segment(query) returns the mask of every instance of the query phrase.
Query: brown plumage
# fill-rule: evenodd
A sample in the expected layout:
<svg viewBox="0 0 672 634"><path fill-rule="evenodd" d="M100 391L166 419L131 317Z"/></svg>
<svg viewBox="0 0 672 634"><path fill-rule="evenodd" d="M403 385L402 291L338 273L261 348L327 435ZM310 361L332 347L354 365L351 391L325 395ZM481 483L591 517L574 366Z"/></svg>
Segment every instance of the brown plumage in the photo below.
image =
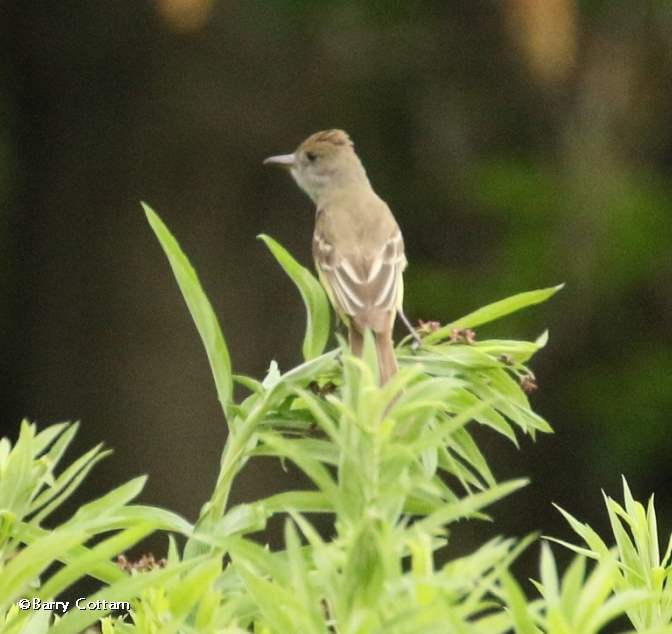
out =
<svg viewBox="0 0 672 634"><path fill-rule="evenodd" d="M333 129L315 133L306 139L293 154L273 157L265 162L288 167L297 183L311 198L317 206L313 246L313 255L320 279L336 312L348 327L350 344L353 354L361 355L364 331L369 328L374 335L380 371L380 381L382 385L398 370L391 335L397 311L401 309L403 298L403 272L406 266L403 238L389 207L373 190L348 134L341 130Z"/></svg>

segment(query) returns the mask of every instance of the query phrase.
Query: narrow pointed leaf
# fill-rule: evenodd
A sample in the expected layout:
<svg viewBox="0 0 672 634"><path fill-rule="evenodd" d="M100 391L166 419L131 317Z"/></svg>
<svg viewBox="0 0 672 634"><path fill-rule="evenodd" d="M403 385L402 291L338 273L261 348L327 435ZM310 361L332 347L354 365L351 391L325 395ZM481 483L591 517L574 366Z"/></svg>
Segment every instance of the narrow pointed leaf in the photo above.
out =
<svg viewBox="0 0 672 634"><path fill-rule="evenodd" d="M306 309L307 321L303 345L303 356L306 361L322 355L329 336L330 312L327 297L321 285L308 269L298 263L287 250L269 236L263 234L258 236L266 245L300 292Z"/></svg>
<svg viewBox="0 0 672 634"><path fill-rule="evenodd" d="M147 205L143 203L143 207L150 225L161 245L168 259L182 294L205 348L216 386L218 398L227 418L233 397L233 384L229 352L217 318L211 305L201 286L198 276L176 240L156 213Z"/></svg>
<svg viewBox="0 0 672 634"><path fill-rule="evenodd" d="M523 292L485 306L442 327L424 338L423 342L429 344L437 342L450 336L454 329L474 328L483 324L491 322L532 305L542 303L558 292L565 284L532 291Z"/></svg>

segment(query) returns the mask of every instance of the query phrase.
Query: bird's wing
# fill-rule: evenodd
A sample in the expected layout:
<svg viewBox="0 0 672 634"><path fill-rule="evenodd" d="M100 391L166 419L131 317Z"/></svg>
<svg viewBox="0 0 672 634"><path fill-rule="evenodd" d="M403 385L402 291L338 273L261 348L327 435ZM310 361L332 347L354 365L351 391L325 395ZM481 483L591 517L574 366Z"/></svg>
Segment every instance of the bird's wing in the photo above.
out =
<svg viewBox="0 0 672 634"><path fill-rule="evenodd" d="M397 310L400 299L402 273L406 265L403 238L397 226L385 242L378 248L365 253L358 252L340 253L324 235L316 231L313 241L313 253L317 268L336 311L340 314L363 319L362 326L375 328L374 323L367 323L368 317L385 312L393 312Z"/></svg>

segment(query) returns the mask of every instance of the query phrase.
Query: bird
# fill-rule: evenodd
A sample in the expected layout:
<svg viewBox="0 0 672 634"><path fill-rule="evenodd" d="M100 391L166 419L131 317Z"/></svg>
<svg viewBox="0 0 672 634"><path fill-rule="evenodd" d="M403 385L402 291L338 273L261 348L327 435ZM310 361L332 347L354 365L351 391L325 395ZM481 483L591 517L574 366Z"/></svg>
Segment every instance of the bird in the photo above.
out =
<svg viewBox="0 0 672 634"><path fill-rule="evenodd" d="M293 153L273 156L264 160L264 165L276 165L288 170L297 184L315 204L315 224L312 245L312 252L319 279L338 317L347 326L350 349L354 356L361 356L365 331L370 330L373 334L378 362L380 386L386 384L398 370L392 334L397 312L417 338L403 311L403 273L407 266L403 236L396 220L388 205L375 192L348 133L339 129L329 129L314 133L304 140Z"/></svg>

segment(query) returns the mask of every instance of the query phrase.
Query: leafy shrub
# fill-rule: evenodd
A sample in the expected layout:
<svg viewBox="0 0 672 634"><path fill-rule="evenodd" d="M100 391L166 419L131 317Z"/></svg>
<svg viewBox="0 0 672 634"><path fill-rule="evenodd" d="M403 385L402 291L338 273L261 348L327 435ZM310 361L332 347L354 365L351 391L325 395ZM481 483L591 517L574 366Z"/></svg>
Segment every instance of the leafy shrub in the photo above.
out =
<svg viewBox="0 0 672 634"><path fill-rule="evenodd" d="M545 333L535 341L473 340L470 329L550 298L560 287L523 293L485 307L442 327L427 328L418 351L405 338L397 348L400 372L380 389L373 342L366 338L362 358L353 357L340 337L335 348L325 352L330 333L328 301L316 279L269 236L261 238L301 292L308 313L302 364L284 373L272 362L264 381L233 374L225 340L215 315L185 254L156 214L146 206L147 217L166 254L205 347L228 430L217 482L195 525L161 509L129 504L145 482L139 478L84 506L70 520L48 532L42 523L106 453L97 446L56 476L54 470L77 426L57 425L38 433L26 422L16 447L0 442L0 631L78 633L111 610L70 611L60 618L47 611L18 610L17 599L28 596L52 599L83 576L97 578L103 585L94 598L133 602L130 613L102 618L103 634L197 633L349 633L576 634L597 632L614 619L627 613L637 631L666 632L670 621L669 551L660 562L652 503L646 517L626 490L626 511L608 501L619 550L616 556L587 528L565 514L588 546L560 578L549 545L543 545L538 599L529 601L508 571L509 563L535 539L492 539L470 554L437 565L437 553L445 560L450 525L460 521L486 518L488 507L526 485L524 479L498 482L472 436L473 425L484 425L517 444L517 435L551 431L548 423L532 411L525 389L534 384L527 362L547 342ZM232 506L228 498L237 475L246 464L262 455L292 462L307 476L311 486ZM109 560L156 529L186 537L183 548L170 536L166 565L123 571ZM270 517L284 516L285 549L273 553L257 541ZM318 512L334 518L330 537L319 533L309 518ZM240 401L234 400L234 383L242 385L248 394ZM633 529L634 543L627 537L618 517ZM586 556L598 560L591 572L586 571ZM110 531L112 535L87 547L92 539ZM50 567L56 560L63 565L53 573Z"/></svg>

